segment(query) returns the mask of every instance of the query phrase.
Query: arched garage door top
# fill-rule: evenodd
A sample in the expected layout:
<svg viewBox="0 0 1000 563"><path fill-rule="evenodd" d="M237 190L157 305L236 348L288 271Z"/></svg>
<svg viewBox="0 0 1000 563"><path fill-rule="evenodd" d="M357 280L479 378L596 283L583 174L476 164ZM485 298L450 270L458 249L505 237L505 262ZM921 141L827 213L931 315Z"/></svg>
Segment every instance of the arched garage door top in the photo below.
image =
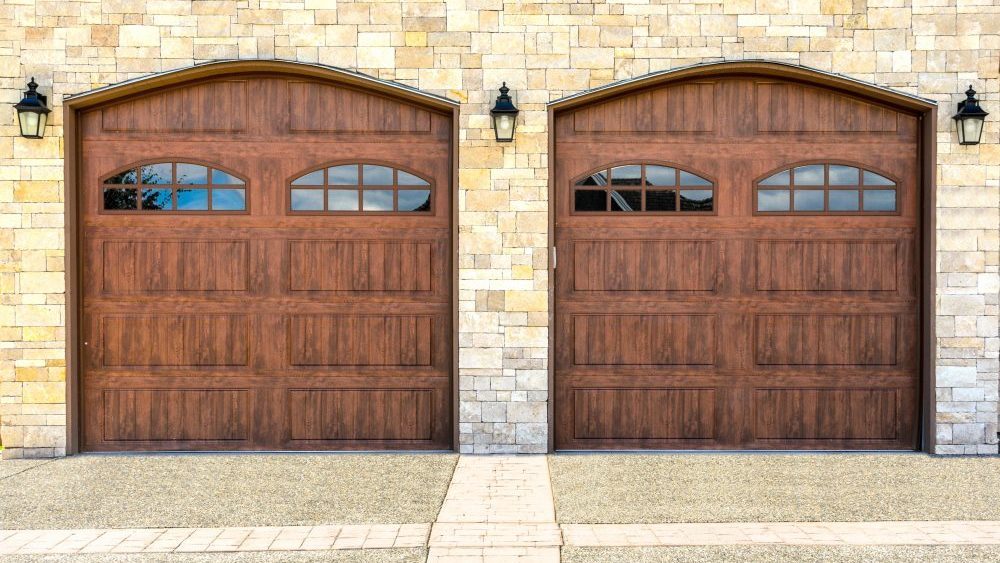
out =
<svg viewBox="0 0 1000 563"><path fill-rule="evenodd" d="M908 93L880 86L842 75L780 61L753 60L702 63L655 72L629 79L622 80L579 92L553 101L548 104L550 109L561 110L573 108L642 89L695 78L704 78L743 74L788 79L863 96L910 111L921 112L937 107L935 101Z"/></svg>
<svg viewBox="0 0 1000 563"><path fill-rule="evenodd" d="M378 79L356 71L321 64L281 60L217 60L139 77L65 97L66 105L78 109L180 83L206 78L217 78L232 75L250 73L278 73L331 81L362 87L367 90L410 101L432 109L449 112L458 107L458 102L396 82Z"/></svg>

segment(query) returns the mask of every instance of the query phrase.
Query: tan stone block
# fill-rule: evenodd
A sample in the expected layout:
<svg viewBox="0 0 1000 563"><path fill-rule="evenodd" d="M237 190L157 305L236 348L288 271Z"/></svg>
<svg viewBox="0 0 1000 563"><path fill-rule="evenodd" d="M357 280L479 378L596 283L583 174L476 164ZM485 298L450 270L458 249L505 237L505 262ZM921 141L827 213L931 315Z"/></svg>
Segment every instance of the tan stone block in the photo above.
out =
<svg viewBox="0 0 1000 563"><path fill-rule="evenodd" d="M19 291L22 293L61 293L65 292L64 275L62 272L22 272L19 276Z"/></svg>
<svg viewBox="0 0 1000 563"><path fill-rule="evenodd" d="M548 346L548 331L547 327L510 326L504 329L504 345L507 347L535 347L542 348Z"/></svg>
<svg viewBox="0 0 1000 563"><path fill-rule="evenodd" d="M738 31L737 20L736 16L730 15L705 15L700 17L700 31L702 36L711 37L724 37L737 35Z"/></svg>
<svg viewBox="0 0 1000 563"><path fill-rule="evenodd" d="M370 19L369 4L364 4L338 3L338 23L344 24L348 23L353 24L370 24Z"/></svg>
<svg viewBox="0 0 1000 563"><path fill-rule="evenodd" d="M483 147L463 147L460 151L459 155L460 161L460 169L465 168L470 168L489 169L502 167L503 161L503 155L502 148L494 144L493 146Z"/></svg>
<svg viewBox="0 0 1000 563"><path fill-rule="evenodd" d="M91 44L96 47L112 47L118 45L119 33L118 26L112 25L95 25L90 26Z"/></svg>
<svg viewBox="0 0 1000 563"><path fill-rule="evenodd" d="M165 58L176 58L189 59L193 57L193 42L191 38L181 37L166 37L161 40L161 56Z"/></svg>
<svg viewBox="0 0 1000 563"><path fill-rule="evenodd" d="M396 63L396 68L414 68L418 69L432 67L433 65L433 49L422 47L401 47L395 49Z"/></svg>
<svg viewBox="0 0 1000 563"><path fill-rule="evenodd" d="M17 305L15 308L15 317L17 325L22 327L31 326L57 326L62 324L62 307L60 306L31 304L33 305Z"/></svg>
<svg viewBox="0 0 1000 563"><path fill-rule="evenodd" d="M502 238L500 234L495 232L469 232L469 233L459 233L459 245L461 254L498 254L502 252Z"/></svg>
<svg viewBox="0 0 1000 563"><path fill-rule="evenodd" d="M274 9L244 9L238 11L237 22L241 24L270 24L274 25L283 23L282 11Z"/></svg>
<svg viewBox="0 0 1000 563"><path fill-rule="evenodd" d="M199 16L197 26L198 37L204 38L207 37L230 37L230 32L231 18L228 16Z"/></svg>
<svg viewBox="0 0 1000 563"><path fill-rule="evenodd" d="M873 73L876 69L876 58L875 53L850 51L852 52L834 52L832 55L833 70L838 72L853 73Z"/></svg>
<svg viewBox="0 0 1000 563"><path fill-rule="evenodd" d="M30 228L28 229L17 229L14 233L14 248L22 250L63 249L63 229L40 228L34 229Z"/></svg>
<svg viewBox="0 0 1000 563"><path fill-rule="evenodd" d="M61 339L60 334L63 330L59 327L37 326L25 327L22 330L22 337L25 342L48 342Z"/></svg>
<svg viewBox="0 0 1000 563"><path fill-rule="evenodd" d="M33 181L23 180L15 183L14 190L14 201L21 202L57 202L61 201L60 188L59 184L55 182L43 181Z"/></svg>
<svg viewBox="0 0 1000 563"><path fill-rule="evenodd" d="M465 210L470 211L504 211L509 209L509 191L474 190L466 193L465 200Z"/></svg>
<svg viewBox="0 0 1000 563"><path fill-rule="evenodd" d="M407 31L405 34L405 45L408 47L427 47L427 33L422 31Z"/></svg>
<svg viewBox="0 0 1000 563"><path fill-rule="evenodd" d="M571 48L570 53L571 65L575 68L605 69L613 67L614 63L614 50L611 48Z"/></svg>
<svg viewBox="0 0 1000 563"><path fill-rule="evenodd" d="M32 381L23 383L23 392L22 399L24 403L34 403L38 404L55 403L61 403L65 401L65 382L48 382Z"/></svg>
<svg viewBox="0 0 1000 563"><path fill-rule="evenodd" d="M159 46L160 42L160 28L155 26L141 25L123 25L118 27L119 34L118 41L118 46L129 47L152 47Z"/></svg>
<svg viewBox="0 0 1000 563"><path fill-rule="evenodd" d="M509 312L521 311L528 312L548 310L548 291L520 290L510 290L505 292L505 309Z"/></svg>
<svg viewBox="0 0 1000 563"><path fill-rule="evenodd" d="M358 66L362 68L393 68L395 60L395 49L392 47L366 47L357 49L357 54Z"/></svg>
<svg viewBox="0 0 1000 563"><path fill-rule="evenodd" d="M426 90L440 90L461 89L463 76L461 68L428 68L418 70L419 82L419 88Z"/></svg>
<svg viewBox="0 0 1000 563"><path fill-rule="evenodd" d="M233 15L237 13L236 0L197 0L199 1L190 3L192 14L201 15ZM252 11L254 10L242 10L242 12Z"/></svg>
<svg viewBox="0 0 1000 563"><path fill-rule="evenodd" d="M548 213L544 212L518 212L516 220L516 231L519 233L544 233L548 231Z"/></svg>
<svg viewBox="0 0 1000 563"><path fill-rule="evenodd" d="M532 266L528 265L514 265L511 269L513 279L532 279L534 274L534 270Z"/></svg>
<svg viewBox="0 0 1000 563"><path fill-rule="evenodd" d="M756 6L756 0L723 0L723 13L728 14L751 14L755 12Z"/></svg>

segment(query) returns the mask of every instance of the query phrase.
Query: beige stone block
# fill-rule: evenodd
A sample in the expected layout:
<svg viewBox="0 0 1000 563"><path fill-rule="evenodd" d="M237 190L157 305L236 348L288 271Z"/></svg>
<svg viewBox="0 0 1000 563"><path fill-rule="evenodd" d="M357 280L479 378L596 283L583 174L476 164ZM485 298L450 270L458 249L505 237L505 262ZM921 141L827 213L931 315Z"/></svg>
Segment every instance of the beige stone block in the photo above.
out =
<svg viewBox="0 0 1000 563"><path fill-rule="evenodd" d="M28 250L59 249L63 248L63 235L64 233L62 229L43 228L30 228L26 229L17 229L14 233L14 248L20 250Z"/></svg>
<svg viewBox="0 0 1000 563"><path fill-rule="evenodd" d="M189 59L193 57L193 42L191 38L179 37L166 37L161 40L161 55L165 58L176 58Z"/></svg>
<svg viewBox="0 0 1000 563"><path fill-rule="evenodd" d="M22 399L24 403L47 404L65 402L65 382L49 382L31 381L23 383L23 391Z"/></svg>
<svg viewBox="0 0 1000 563"><path fill-rule="evenodd" d="M61 201L60 187L58 183L47 181L25 181L16 182L14 188L14 201L19 202L57 202Z"/></svg>
<svg viewBox="0 0 1000 563"><path fill-rule="evenodd" d="M474 190L467 193L465 197L465 210L470 211L504 211L509 209L509 191Z"/></svg>
<svg viewBox="0 0 1000 563"><path fill-rule="evenodd" d="M405 45L408 47L427 47L427 33L423 31L407 31L405 34Z"/></svg>
<svg viewBox="0 0 1000 563"><path fill-rule="evenodd" d="M851 52L833 52L832 59L833 70L837 72L852 73L873 73L876 69L876 58L875 53L850 51Z"/></svg>
<svg viewBox="0 0 1000 563"><path fill-rule="evenodd" d="M485 369L500 369L503 363L502 356L502 348L460 348L459 353L459 365L460 369L466 368Z"/></svg>
<svg viewBox="0 0 1000 563"><path fill-rule="evenodd" d="M419 81L419 88L426 90L457 90L462 88L463 82L462 80L463 76L461 68L440 68L436 69L421 69L418 71Z"/></svg>
<svg viewBox="0 0 1000 563"><path fill-rule="evenodd" d="M508 347L532 347L543 348L548 346L548 329L544 327L512 326L505 328L504 345Z"/></svg>
<svg viewBox="0 0 1000 563"><path fill-rule="evenodd" d="M118 42L118 46L129 47L155 47L160 45L160 28L155 26L141 25L123 25L118 28L119 33Z"/></svg>
<svg viewBox="0 0 1000 563"><path fill-rule="evenodd" d="M28 366L30 367L17 367L14 371L14 380L20 382L40 382L49 381L49 377L48 368L40 367Z"/></svg>
<svg viewBox="0 0 1000 563"><path fill-rule="evenodd" d="M199 37L203 38L208 37L230 37L230 32L231 18L228 16L206 16L198 16L197 31Z"/></svg>
<svg viewBox="0 0 1000 563"><path fill-rule="evenodd" d="M911 21L911 10L908 8L875 8L873 7L868 9L867 16L868 24L872 29L879 28L887 29L896 28L909 28Z"/></svg>
<svg viewBox="0 0 1000 563"><path fill-rule="evenodd" d="M17 305L15 308L15 318L18 326L57 326L62 324L62 306L32 304L30 305Z"/></svg>
<svg viewBox="0 0 1000 563"><path fill-rule="evenodd" d="M519 233L546 233L548 230L548 213L544 212L518 212L516 220L516 231Z"/></svg>
<svg viewBox="0 0 1000 563"><path fill-rule="evenodd" d="M570 57L572 67L577 68L604 69L613 67L614 63L614 49L610 48L571 48Z"/></svg>
<svg viewBox="0 0 1000 563"><path fill-rule="evenodd" d="M367 47L358 49L357 56L358 66L362 68L393 68L395 60L395 49L391 47Z"/></svg>
<svg viewBox="0 0 1000 563"><path fill-rule="evenodd" d="M756 7L756 0L723 0L723 13L728 14L754 14Z"/></svg>
<svg viewBox="0 0 1000 563"><path fill-rule="evenodd" d="M338 3L338 23L344 24L348 23L353 24L370 24L369 4Z"/></svg>
<svg viewBox="0 0 1000 563"><path fill-rule="evenodd" d="M737 20L736 16L730 15L703 15L700 20L700 25L701 35L707 37L719 37L734 36L738 34Z"/></svg>
<svg viewBox="0 0 1000 563"><path fill-rule="evenodd" d="M22 332L22 339L27 342L49 342L63 339L61 335L62 331L62 327L40 326L32 326L30 327L23 327Z"/></svg>
<svg viewBox="0 0 1000 563"><path fill-rule="evenodd" d="M543 311L548 311L548 291L524 290L510 290L505 292L505 307L508 312L521 311L526 312Z"/></svg>
<svg viewBox="0 0 1000 563"><path fill-rule="evenodd" d="M22 293L63 293L65 290L65 278L63 272L22 272L19 276L19 291Z"/></svg>
<svg viewBox="0 0 1000 563"><path fill-rule="evenodd" d="M459 245L461 254L497 254L502 252L502 238L499 233L491 232L470 232L470 233L459 233Z"/></svg>
<svg viewBox="0 0 1000 563"><path fill-rule="evenodd" d="M433 49L422 47L401 47L395 49L396 63L397 68L414 68L419 69L433 66Z"/></svg>

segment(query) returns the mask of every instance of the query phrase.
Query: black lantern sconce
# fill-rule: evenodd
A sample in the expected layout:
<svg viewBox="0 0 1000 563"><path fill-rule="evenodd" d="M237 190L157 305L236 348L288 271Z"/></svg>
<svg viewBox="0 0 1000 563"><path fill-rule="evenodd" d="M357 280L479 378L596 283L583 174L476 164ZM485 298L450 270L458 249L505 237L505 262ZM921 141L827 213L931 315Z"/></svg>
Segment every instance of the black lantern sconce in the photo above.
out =
<svg viewBox="0 0 1000 563"><path fill-rule="evenodd" d="M516 119L519 111L513 103L509 93L509 89L504 82L500 89L500 95L497 97L495 105L490 112L492 117L497 142L511 142L514 137L514 133L516 126Z"/></svg>
<svg viewBox="0 0 1000 563"><path fill-rule="evenodd" d="M958 103L958 111L953 117L956 123L959 141L961 145L976 145L980 143L985 119L988 113L979 106L979 100L975 97L976 92L971 85L965 93L968 98Z"/></svg>
<svg viewBox="0 0 1000 563"><path fill-rule="evenodd" d="M47 97L37 92L38 85L33 78L27 85L28 89L24 93L24 97L14 107L17 113L21 136L26 138L39 139L43 137L48 115L51 111L47 106Z"/></svg>

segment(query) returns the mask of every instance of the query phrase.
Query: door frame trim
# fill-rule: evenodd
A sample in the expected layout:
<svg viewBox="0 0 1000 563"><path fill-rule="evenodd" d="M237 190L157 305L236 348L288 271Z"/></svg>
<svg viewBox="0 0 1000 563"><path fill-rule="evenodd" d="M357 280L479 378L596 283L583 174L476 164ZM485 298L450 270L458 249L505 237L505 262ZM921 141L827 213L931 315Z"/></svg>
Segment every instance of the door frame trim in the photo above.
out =
<svg viewBox="0 0 1000 563"><path fill-rule="evenodd" d="M451 336L452 356L450 360L452 451L459 450L458 403L458 157L460 103L453 100L398 83L377 79L361 73L324 65L281 60L262 60L247 59L211 61L188 67L149 75L65 97L63 101L64 183L65 252L64 261L66 297L65 312L65 352L66 456L80 453L82 426L81 421L80 364L82 288L83 260L81 246L78 191L80 183L78 179L79 164L82 160L82 142L78 125L79 113L126 98L213 78L267 74L305 78L353 87L357 89L419 105L433 112L449 115L452 121L449 158L451 173L451 249L446 264L451 270Z"/></svg>
<svg viewBox="0 0 1000 563"><path fill-rule="evenodd" d="M920 272L921 289L919 298L920 328L919 348L920 354L919 451L933 453L936 445L936 336L935 332L936 258L936 159L937 103L931 100L844 76L785 62L762 60L704 63L653 73L591 89L552 101L547 106L548 144L548 243L549 247L548 274L549 339L548 354L548 452L555 452L555 356L556 347L555 314L556 274L552 259L555 246L556 209L554 204L558 188L555 184L556 154L555 118L557 114L643 90L680 82L700 79L739 76L788 80L870 100L916 116L919 124L918 143L920 210Z"/></svg>

